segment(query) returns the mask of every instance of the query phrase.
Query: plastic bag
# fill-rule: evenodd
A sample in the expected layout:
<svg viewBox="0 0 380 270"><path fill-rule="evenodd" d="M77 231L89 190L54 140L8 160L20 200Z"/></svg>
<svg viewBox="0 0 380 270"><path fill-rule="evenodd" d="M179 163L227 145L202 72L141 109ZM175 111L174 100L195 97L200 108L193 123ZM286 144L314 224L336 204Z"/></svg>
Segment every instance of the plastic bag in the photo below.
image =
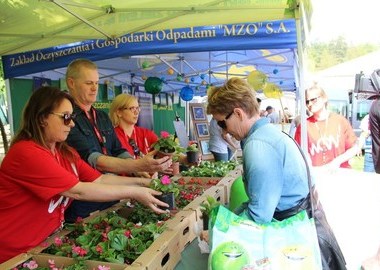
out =
<svg viewBox="0 0 380 270"><path fill-rule="evenodd" d="M208 270L215 270L225 269L234 270L242 269L279 270L295 270L299 269L316 270L322 269L320 253L314 220L308 218L306 211L302 211L296 215L282 221L276 221L266 224L258 224L247 218L238 216L221 205L213 211L210 233L211 245L211 251L208 262Z"/></svg>

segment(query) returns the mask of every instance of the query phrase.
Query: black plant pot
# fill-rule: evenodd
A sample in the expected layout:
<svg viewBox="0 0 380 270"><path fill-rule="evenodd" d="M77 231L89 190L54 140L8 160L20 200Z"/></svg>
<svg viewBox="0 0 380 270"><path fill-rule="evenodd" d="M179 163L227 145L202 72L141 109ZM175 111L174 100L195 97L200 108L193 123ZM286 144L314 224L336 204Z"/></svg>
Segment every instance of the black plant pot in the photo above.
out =
<svg viewBox="0 0 380 270"><path fill-rule="evenodd" d="M209 216L205 214L202 214L203 228L203 230L208 230L209 222Z"/></svg>
<svg viewBox="0 0 380 270"><path fill-rule="evenodd" d="M190 163L197 163L199 158L199 153L197 150L196 152L192 151L188 151L187 153L186 151L187 157L187 161Z"/></svg>
<svg viewBox="0 0 380 270"><path fill-rule="evenodd" d="M166 203L170 206L168 207L157 206L161 209L165 210L169 209L170 210L174 210L176 208L175 199L174 193L170 192L171 193L164 193L160 195L156 195L155 197L161 201Z"/></svg>

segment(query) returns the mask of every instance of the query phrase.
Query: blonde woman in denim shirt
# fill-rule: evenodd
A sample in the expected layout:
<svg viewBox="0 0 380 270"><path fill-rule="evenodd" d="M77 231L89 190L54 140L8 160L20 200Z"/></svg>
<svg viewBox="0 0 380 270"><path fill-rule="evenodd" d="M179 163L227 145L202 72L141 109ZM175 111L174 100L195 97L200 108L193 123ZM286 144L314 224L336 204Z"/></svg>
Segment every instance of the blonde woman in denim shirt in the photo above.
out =
<svg viewBox="0 0 380 270"><path fill-rule="evenodd" d="M241 142L243 153L243 180L249 201L240 207L241 212L258 223L266 223L276 219L281 220L294 215L305 208L310 215L311 208L309 193L308 179L306 165L299 148L293 140L287 135L278 130L275 126L271 125L266 118L260 118L259 106L254 92L245 80L238 78L231 78L224 85L211 88L208 93L208 100L207 113L212 114L220 127ZM343 255L331 229L328 224L321 205L317 203L318 214L315 218L322 259L323 269L346 269Z"/></svg>

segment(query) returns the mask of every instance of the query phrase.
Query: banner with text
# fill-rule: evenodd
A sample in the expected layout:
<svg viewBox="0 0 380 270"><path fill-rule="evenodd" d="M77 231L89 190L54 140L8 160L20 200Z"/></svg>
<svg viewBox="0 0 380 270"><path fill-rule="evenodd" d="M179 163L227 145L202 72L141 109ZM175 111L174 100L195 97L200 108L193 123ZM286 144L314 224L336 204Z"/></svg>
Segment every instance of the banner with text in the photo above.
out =
<svg viewBox="0 0 380 270"><path fill-rule="evenodd" d="M207 51L263 49L276 49L297 48L295 19L288 20L270 21L248 23L232 24L171 29L155 31L151 31L128 34L111 40L99 39L79 42L16 54L2 56L3 66L5 78L12 78L67 66L73 60L79 58L85 58L95 61L125 56L152 54Z"/></svg>

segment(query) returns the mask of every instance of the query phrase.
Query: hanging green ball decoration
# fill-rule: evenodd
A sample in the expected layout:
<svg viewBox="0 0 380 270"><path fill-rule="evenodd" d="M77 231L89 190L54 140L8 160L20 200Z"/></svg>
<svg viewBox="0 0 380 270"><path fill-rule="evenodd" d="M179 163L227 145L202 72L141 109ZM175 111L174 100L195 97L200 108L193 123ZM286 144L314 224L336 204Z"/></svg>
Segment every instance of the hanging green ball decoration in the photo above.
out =
<svg viewBox="0 0 380 270"><path fill-rule="evenodd" d="M142 64L142 68L145 69L146 69L150 67L150 63L148 61L144 61Z"/></svg>
<svg viewBox="0 0 380 270"><path fill-rule="evenodd" d="M156 77L148 77L145 81L144 85L146 92L150 93L151 94L157 94L161 92L163 86L163 82L160 78Z"/></svg>
<svg viewBox="0 0 380 270"><path fill-rule="evenodd" d="M183 78L182 77L179 73L176 78L177 81L182 81Z"/></svg>
<svg viewBox="0 0 380 270"><path fill-rule="evenodd" d="M182 100L186 101L190 101L192 100L194 96L194 92L192 88L188 86L183 87L180 91L180 96Z"/></svg>

